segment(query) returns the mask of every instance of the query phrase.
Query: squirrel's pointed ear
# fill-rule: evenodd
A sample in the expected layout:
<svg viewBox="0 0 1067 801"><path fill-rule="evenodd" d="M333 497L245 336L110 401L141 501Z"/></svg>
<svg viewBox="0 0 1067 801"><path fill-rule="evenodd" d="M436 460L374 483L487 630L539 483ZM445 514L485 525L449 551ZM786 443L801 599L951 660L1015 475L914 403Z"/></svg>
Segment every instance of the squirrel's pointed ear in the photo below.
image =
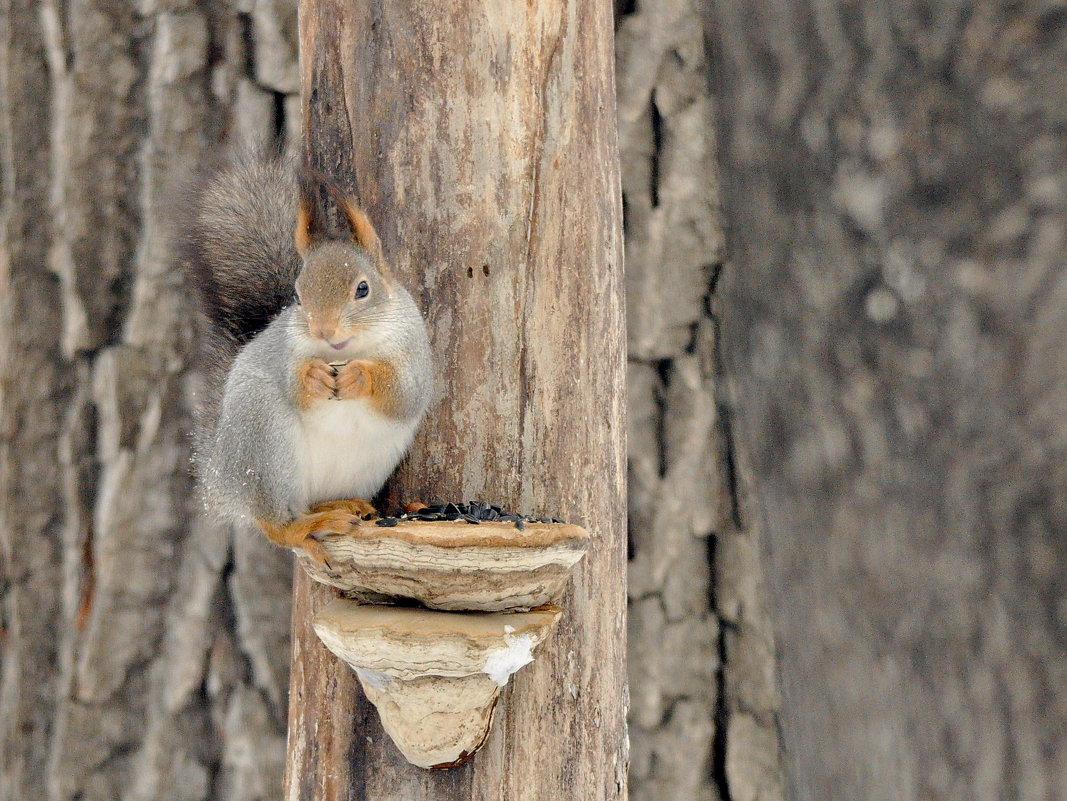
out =
<svg viewBox="0 0 1067 801"><path fill-rule="evenodd" d="M298 188L296 223L294 235L294 240L297 250L302 257L306 255L316 240L320 239L325 233L319 200L315 186L311 176L306 173L301 175Z"/></svg>
<svg viewBox="0 0 1067 801"><path fill-rule="evenodd" d="M348 197L338 198L338 204L348 221L354 241L374 256L380 263L383 258L382 247L375 229L366 213Z"/></svg>

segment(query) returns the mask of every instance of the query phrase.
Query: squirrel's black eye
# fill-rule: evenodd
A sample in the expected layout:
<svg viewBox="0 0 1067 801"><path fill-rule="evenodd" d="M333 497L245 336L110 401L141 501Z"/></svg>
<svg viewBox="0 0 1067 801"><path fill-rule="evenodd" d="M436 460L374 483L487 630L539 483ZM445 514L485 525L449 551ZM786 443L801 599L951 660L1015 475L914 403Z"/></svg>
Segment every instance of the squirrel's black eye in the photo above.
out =
<svg viewBox="0 0 1067 801"><path fill-rule="evenodd" d="M369 284L365 281L361 281L358 285L356 289L355 296L357 299L366 297L369 293Z"/></svg>

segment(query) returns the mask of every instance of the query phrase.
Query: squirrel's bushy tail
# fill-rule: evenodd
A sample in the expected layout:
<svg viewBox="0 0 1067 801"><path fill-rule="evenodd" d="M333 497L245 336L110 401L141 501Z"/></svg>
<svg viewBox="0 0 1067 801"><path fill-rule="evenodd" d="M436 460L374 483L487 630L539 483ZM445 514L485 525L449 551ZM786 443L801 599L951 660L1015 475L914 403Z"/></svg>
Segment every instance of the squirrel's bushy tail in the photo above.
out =
<svg viewBox="0 0 1067 801"><path fill-rule="evenodd" d="M190 192L177 232L178 256L197 293L206 319L218 334L240 345L262 330L290 300L302 263L293 241L297 184L294 168L285 157L257 158L245 156L203 178Z"/></svg>
<svg viewBox="0 0 1067 801"><path fill-rule="evenodd" d="M206 171L177 198L172 242L176 259L196 295L199 308L199 367L203 381L197 391L196 425L194 435L194 464L205 500L210 494L207 489L218 478L209 474L208 457L214 445L226 377L240 346L262 331L290 301L302 263L293 239L296 221L297 178L291 161L279 156L254 156L245 154L220 167Z"/></svg>

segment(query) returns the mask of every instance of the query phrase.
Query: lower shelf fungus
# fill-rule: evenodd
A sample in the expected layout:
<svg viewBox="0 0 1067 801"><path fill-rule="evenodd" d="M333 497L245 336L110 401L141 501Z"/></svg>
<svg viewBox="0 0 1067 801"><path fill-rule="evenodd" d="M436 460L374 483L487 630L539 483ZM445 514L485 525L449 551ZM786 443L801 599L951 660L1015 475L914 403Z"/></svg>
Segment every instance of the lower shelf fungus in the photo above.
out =
<svg viewBox="0 0 1067 801"><path fill-rule="evenodd" d="M546 606L527 612L445 612L409 607L366 605L339 597L320 610L313 621L315 631L327 647L355 670L365 693L378 710L383 727L409 763L426 768L448 768L464 763L484 743L489 731L497 698L511 675L533 660L533 651L542 642L561 615L557 606Z"/></svg>

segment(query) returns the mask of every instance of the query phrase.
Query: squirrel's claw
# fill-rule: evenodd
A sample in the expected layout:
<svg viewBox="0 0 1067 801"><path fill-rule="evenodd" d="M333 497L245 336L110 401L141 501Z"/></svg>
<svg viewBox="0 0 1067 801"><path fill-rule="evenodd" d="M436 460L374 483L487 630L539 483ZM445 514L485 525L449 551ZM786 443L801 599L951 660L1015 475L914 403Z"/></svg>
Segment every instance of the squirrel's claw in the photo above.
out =
<svg viewBox="0 0 1067 801"><path fill-rule="evenodd" d="M332 571L332 568L328 560L328 555L320 541L312 536L308 536L299 546L312 560Z"/></svg>
<svg viewBox="0 0 1067 801"><path fill-rule="evenodd" d="M367 369L363 360L352 360L343 365L338 371L335 380L336 392L338 399L357 399L367 394L370 388L370 379Z"/></svg>

